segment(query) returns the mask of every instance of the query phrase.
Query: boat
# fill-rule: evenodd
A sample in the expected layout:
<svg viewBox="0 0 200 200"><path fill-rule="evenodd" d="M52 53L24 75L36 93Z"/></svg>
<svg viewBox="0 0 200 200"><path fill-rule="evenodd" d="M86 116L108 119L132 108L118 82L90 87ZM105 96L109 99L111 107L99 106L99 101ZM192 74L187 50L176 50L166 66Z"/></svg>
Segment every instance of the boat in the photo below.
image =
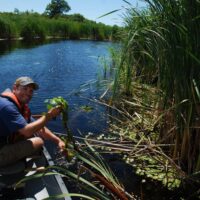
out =
<svg viewBox="0 0 200 200"><path fill-rule="evenodd" d="M54 173L52 175L42 176L38 178L32 178L23 182L16 187L16 183L18 183L25 178L29 177L36 174L41 174L44 169L49 166L53 166L54 162L48 151L46 147L44 147L40 155L33 157L25 159L27 160L17 162L17 163L10 166L6 166L5 168L0 168L0 199L4 200L21 199L25 199L29 200L33 199L36 200L40 200L57 195L66 194L70 194L60 174ZM66 195L66 196L58 199L67 200L71 200L71 197Z"/></svg>

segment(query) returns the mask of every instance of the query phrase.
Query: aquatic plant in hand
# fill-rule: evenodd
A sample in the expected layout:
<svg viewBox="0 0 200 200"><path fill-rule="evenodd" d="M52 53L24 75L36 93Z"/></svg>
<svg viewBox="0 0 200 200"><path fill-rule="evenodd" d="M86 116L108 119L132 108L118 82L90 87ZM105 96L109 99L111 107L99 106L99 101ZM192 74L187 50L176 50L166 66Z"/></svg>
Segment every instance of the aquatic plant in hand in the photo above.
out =
<svg viewBox="0 0 200 200"><path fill-rule="evenodd" d="M68 114L68 103L63 97L59 96L60 97L55 97L51 99L46 99L45 102L47 105L47 109L49 110L54 107L59 106L60 106L62 111L61 110L62 121L65 128L67 126Z"/></svg>
<svg viewBox="0 0 200 200"><path fill-rule="evenodd" d="M69 163L72 159L73 159L75 154L73 153L75 148L75 142L73 138L73 136L69 128L68 127L67 123L68 119L68 103L63 97L59 96L60 97L55 97L51 99L46 99L45 102L47 104L47 108L48 110L54 107L59 106L61 107L61 113L62 121L65 131L66 129L66 134L65 138L63 135L61 138L65 143L65 147L62 153L62 156L63 154Z"/></svg>

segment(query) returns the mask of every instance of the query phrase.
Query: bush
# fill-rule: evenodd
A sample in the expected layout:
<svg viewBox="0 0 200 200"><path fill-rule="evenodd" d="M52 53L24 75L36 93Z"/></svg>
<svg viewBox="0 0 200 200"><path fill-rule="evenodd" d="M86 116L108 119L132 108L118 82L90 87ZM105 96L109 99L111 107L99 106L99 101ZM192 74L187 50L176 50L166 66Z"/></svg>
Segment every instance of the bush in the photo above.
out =
<svg viewBox="0 0 200 200"><path fill-rule="evenodd" d="M14 37L17 37L17 33L16 28L14 24L4 19L0 18L0 38L6 38L10 39Z"/></svg>
<svg viewBox="0 0 200 200"><path fill-rule="evenodd" d="M84 38L98 40L110 39L112 34L112 27L105 25L101 23L98 24L92 21L86 19L82 16L78 14L74 15L68 15L60 17L56 19L50 19L43 15L37 13L23 12L18 13L0 13L0 38L5 38L7 39L15 37L16 38L20 36L27 40L32 40L36 38L44 39L48 34L48 36L68 38L73 39L77 39Z"/></svg>
<svg viewBox="0 0 200 200"><path fill-rule="evenodd" d="M23 26L21 32L21 38L22 36L24 40L31 40L36 38L43 39L45 38L45 32L44 28L40 25L41 24L36 22L38 21L27 20Z"/></svg>
<svg viewBox="0 0 200 200"><path fill-rule="evenodd" d="M80 28L78 24L79 23L72 23L70 24L69 35L69 39L75 40L76 39L80 39Z"/></svg>

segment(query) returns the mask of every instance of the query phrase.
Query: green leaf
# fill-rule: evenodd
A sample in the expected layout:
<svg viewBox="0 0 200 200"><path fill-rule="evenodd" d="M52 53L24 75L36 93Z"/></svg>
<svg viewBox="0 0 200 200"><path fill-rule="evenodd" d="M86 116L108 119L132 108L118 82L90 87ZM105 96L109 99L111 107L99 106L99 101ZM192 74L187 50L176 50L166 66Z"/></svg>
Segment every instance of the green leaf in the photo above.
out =
<svg viewBox="0 0 200 200"><path fill-rule="evenodd" d="M120 11L122 9L118 9L114 10L103 15L102 15L96 19L98 19L101 18L116 12Z"/></svg>

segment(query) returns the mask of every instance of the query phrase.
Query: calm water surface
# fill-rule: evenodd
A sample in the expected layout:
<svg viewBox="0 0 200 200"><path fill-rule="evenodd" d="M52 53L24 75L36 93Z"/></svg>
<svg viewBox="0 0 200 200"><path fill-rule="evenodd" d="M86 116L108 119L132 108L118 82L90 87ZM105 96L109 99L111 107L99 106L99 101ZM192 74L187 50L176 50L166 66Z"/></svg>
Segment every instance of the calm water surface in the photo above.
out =
<svg viewBox="0 0 200 200"><path fill-rule="evenodd" d="M40 85L40 90L36 91L30 105L32 113L41 113L46 111L45 99L52 98L52 97L61 96L68 101L70 110L69 113L69 126L75 135L79 129L84 134L88 132L92 132L97 134L106 129L106 125L105 108L101 107L82 97L83 96L89 98L100 95L100 93L94 84L89 84L95 81L101 72L101 67L100 57L108 58L108 48L112 46L112 43L104 42L82 41L57 41L45 44L27 48L24 48L19 40L15 46L6 42L0 42L0 89L1 93L5 88L11 88L14 80L20 76L30 76ZM61 121L58 119L49 123L48 126L55 131L62 132L62 126ZM84 105L92 106L93 110L91 112L87 113L79 108ZM87 83L87 88L82 86Z"/></svg>

